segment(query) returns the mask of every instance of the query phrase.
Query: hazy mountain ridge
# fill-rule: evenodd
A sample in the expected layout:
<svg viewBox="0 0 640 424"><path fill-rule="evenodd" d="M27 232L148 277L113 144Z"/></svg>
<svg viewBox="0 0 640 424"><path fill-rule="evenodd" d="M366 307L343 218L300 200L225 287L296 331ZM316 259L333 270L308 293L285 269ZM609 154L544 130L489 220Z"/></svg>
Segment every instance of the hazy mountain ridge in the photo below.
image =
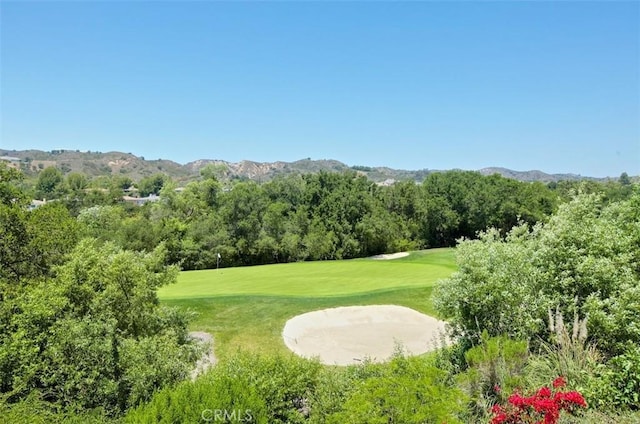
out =
<svg viewBox="0 0 640 424"><path fill-rule="evenodd" d="M28 174L35 173L48 166L56 166L65 173L74 172L82 172L90 176L111 175L124 175L136 180L157 173L165 173L180 182L185 182L198 178L202 169L210 165L217 166L222 178L235 179L249 179L262 182L270 180L278 175L314 173L322 171L337 172L352 170L376 182L389 184L394 181L407 180L422 181L429 173L442 171L425 169L419 170L400 170L387 167L349 166L337 160L313 160L308 158L290 162L279 161L275 162L258 162L246 160L239 162L232 162L216 159L202 159L183 164L164 159L147 160L143 157L136 156L130 153L116 152L85 152L69 150L55 150L47 152L38 150L12 150L0 149L0 156L14 162L14 166L19 167ZM476 171L484 175L499 174L505 177L523 181L535 181L548 182L564 180L599 179L575 174L549 174L538 170L520 171L497 167L488 167Z"/></svg>
<svg viewBox="0 0 640 424"><path fill-rule="evenodd" d="M585 179L594 180L598 180L598 178L588 177L582 176L578 174L569 173L557 174L549 174L538 170L522 171L516 171L499 167L489 167L478 170L478 172L484 175L500 174L505 177L527 182L539 181L543 182L547 182L565 180L580 180Z"/></svg>

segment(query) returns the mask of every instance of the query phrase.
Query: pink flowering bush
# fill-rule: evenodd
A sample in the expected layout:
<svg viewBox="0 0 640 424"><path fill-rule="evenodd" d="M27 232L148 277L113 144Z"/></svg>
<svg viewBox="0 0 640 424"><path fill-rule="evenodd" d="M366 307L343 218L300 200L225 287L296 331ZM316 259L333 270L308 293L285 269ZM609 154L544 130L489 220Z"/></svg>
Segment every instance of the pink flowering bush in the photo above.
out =
<svg viewBox="0 0 640 424"><path fill-rule="evenodd" d="M490 412L492 416L491 424L522 424L526 423L541 424L553 424L557 423L561 412L565 411L572 414L579 408L586 408L587 405L582 395L575 391L566 391L562 390L566 383L562 377L558 377L553 382L552 389L546 386L541 388L534 394L530 396L523 396L519 393L515 392L509 396L507 405L501 405L497 404L492 407Z"/></svg>

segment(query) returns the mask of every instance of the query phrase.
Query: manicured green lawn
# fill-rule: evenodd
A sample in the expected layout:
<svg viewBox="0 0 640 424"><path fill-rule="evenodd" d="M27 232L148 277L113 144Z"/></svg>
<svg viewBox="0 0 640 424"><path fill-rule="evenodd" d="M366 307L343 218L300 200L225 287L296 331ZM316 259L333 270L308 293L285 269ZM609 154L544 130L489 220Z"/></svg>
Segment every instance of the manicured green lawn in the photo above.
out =
<svg viewBox="0 0 640 424"><path fill-rule="evenodd" d="M162 289L159 293L164 304L187 309L197 313L190 329L211 332L215 337L216 353L221 359L240 348L268 353L288 352L281 339L281 332L286 321L293 316L313 310L347 305L392 304L406 306L430 315L435 315L430 299L433 286L438 279L447 277L456 269L452 249L435 249L426 251L414 252L408 257L389 261L360 260L312 262L188 272L181 273L177 284Z"/></svg>
<svg viewBox="0 0 640 424"><path fill-rule="evenodd" d="M299 262L295 263L183 272L179 275L177 284L161 288L158 293L161 299L190 299L229 295L254 295L311 297L342 296L381 290L429 286L439 279L449 276L454 268L452 249L434 249L429 251L413 252L409 257L392 260L379 260L363 259L336 261Z"/></svg>

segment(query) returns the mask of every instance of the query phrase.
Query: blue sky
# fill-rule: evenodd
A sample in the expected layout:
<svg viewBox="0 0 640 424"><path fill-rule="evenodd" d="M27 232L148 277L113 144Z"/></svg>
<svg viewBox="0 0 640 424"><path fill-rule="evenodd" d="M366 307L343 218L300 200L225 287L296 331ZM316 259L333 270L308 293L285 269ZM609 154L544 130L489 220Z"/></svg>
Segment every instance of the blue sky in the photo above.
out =
<svg viewBox="0 0 640 424"><path fill-rule="evenodd" d="M183 163L196 159L255 160L337 159L351 165L387 166L406 169L478 169L489 166L576 173L592 176L618 176L622 171L640 175L640 2L87 2L26 2L0 1L0 147L7 149L70 149L131 152L149 159L164 158Z"/></svg>

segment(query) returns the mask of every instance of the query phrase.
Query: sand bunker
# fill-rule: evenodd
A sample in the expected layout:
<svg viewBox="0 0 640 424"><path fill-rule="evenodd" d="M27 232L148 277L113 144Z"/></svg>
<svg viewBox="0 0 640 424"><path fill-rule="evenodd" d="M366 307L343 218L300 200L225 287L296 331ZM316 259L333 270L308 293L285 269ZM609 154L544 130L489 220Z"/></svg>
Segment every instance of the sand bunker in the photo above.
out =
<svg viewBox="0 0 640 424"><path fill-rule="evenodd" d="M387 254L383 254L372 256L371 255L370 259L379 260L389 260L396 259L408 256L410 254L407 252L397 252L399 253Z"/></svg>
<svg viewBox="0 0 640 424"><path fill-rule="evenodd" d="M399 342L408 354L420 354L436 348L440 337L444 332L444 322L418 312L410 308L392 305L376 305L374 306L359 306L341 307L309 312L295 317L286 322L283 332L284 341L287 347L300 356L311 358L318 357L323 364L344 365L358 363L366 358L379 362L386 360L392 355Z"/></svg>

